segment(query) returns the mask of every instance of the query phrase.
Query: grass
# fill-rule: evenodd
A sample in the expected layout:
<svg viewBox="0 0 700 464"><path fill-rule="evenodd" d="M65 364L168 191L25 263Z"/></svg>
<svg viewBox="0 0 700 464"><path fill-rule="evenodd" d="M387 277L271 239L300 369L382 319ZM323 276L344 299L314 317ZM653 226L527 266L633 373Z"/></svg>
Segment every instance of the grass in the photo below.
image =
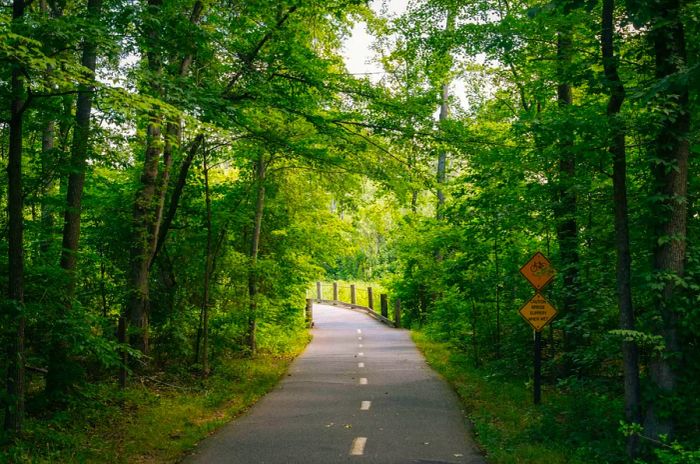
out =
<svg viewBox="0 0 700 464"><path fill-rule="evenodd" d="M617 432L617 412L621 410L621 406L608 398L586 392L583 388L577 391L562 392L552 388L543 391L543 404L538 407L532 403L532 387L523 381L515 381L478 369L464 356L451 351L447 344L430 340L423 332L413 332L413 338L431 366L451 384L457 393L473 425L476 439L491 464L582 464L614 462L621 462L622 438Z"/></svg>
<svg viewBox="0 0 700 464"><path fill-rule="evenodd" d="M198 442L226 423L244 412L275 386L287 370L290 363L303 349L309 341L308 335L299 340L282 355L260 355L253 359L228 359L219 364L212 376L203 382L193 377L187 384L176 386L157 378L144 378L142 382L134 382L123 392L119 392L112 383L86 387L81 400L76 400L66 408L43 417L27 419L24 437L0 454L0 462L65 463L174 463L195 447Z"/></svg>

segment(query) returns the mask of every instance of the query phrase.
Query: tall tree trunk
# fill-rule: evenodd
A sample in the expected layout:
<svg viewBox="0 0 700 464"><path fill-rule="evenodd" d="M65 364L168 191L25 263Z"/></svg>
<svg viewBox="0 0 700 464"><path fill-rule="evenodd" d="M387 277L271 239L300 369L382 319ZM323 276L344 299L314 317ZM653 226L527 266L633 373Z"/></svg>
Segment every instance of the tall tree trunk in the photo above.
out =
<svg viewBox="0 0 700 464"><path fill-rule="evenodd" d="M74 274L77 266L77 255L79 244L81 217L81 206L89 146L90 122L94 88L87 85L81 84L79 88L76 106L75 124L71 149L70 170L68 180L67 201L64 219L62 246L60 265L69 275L69 283L66 295L69 300L73 296L75 284L75 278ZM82 66L90 70L93 76L96 68L97 46L97 37L86 37L83 42L83 48L81 62ZM92 21L97 21L100 15L102 0L88 0L87 8L88 17Z"/></svg>
<svg viewBox="0 0 700 464"><path fill-rule="evenodd" d="M444 211L445 195L443 189L446 179L447 151L442 147L439 152L438 156L437 175L437 197L436 216L438 220L442 219L444 215ZM449 117L449 89L450 81L448 68L448 75L442 85L441 90L441 104L438 118L441 125L445 123ZM455 21L455 12L450 8L447 13L445 31L450 32L454 29ZM449 52L447 52L445 59L449 59Z"/></svg>
<svg viewBox="0 0 700 464"><path fill-rule="evenodd" d="M161 150L161 131L159 117L153 117L147 127L147 144L145 155L143 171L140 179L141 187L134 202L133 223L133 240L130 252L131 271L129 276L130 292L128 304L128 319L131 327L130 334L130 342L132 346L145 354L149 352L148 337L149 267L152 238L149 234L155 229L152 225L153 219L152 209L155 192L159 158Z"/></svg>
<svg viewBox="0 0 700 464"><path fill-rule="evenodd" d="M622 119L619 114L625 98L625 89L617 71L617 58L614 53L614 16L615 4L614 0L603 0L601 23L601 45L604 71L610 96L607 108L607 117L612 130L609 151L613 161L613 195L617 261L617 272L616 279L618 303L620 316L620 328L624 330L635 330L635 316L632 298L631 277L631 256L629 234L629 223L626 178L626 130ZM641 395L639 373L638 348L634 341L623 341L622 346L624 385L625 420L629 423L641 424ZM631 460L638 454L638 435L632 435L627 438L626 451Z"/></svg>
<svg viewBox="0 0 700 464"><path fill-rule="evenodd" d="M154 194L154 216L150 225L151 229L149 233L151 240L149 244L149 249L147 253L149 270L152 266L158 244L165 206L165 201L167 194L174 157L174 152L179 145L181 134L180 120L176 122L167 122L166 127L162 156L162 164L156 180Z"/></svg>
<svg viewBox="0 0 700 464"><path fill-rule="evenodd" d="M41 227L44 234L39 246L39 253L48 260L47 255L53 241L53 230L55 223L54 211L47 203L47 197L52 193L55 186L54 174L49 167L54 164L49 162L54 156L54 152L56 144L56 124L53 114L49 114L47 122L43 129L42 134L41 175L44 180L40 193L42 199L41 210ZM40 10L45 17L49 17L52 13L49 4L46 0L41 0L40 5ZM53 68L48 66L49 74Z"/></svg>
<svg viewBox="0 0 700 464"><path fill-rule="evenodd" d="M161 224L158 230L158 236L155 247L150 266L152 267L165 242L166 238L177 212L179 202L185 187L188 174L193 161L202 143L204 138L203 134L199 134L195 138L189 148L187 155L180 165L180 168L177 181L173 189L168 206L168 210L164 216Z"/></svg>
<svg viewBox="0 0 700 464"><path fill-rule="evenodd" d="M248 280L249 298L250 303L249 312L248 335L248 346L252 355L256 354L257 348L256 336L257 316L258 272L257 261L264 208L266 168L265 157L262 152L257 162L256 171L257 194L253 233L251 238L250 257L250 268Z"/></svg>
<svg viewBox="0 0 700 464"><path fill-rule="evenodd" d="M656 139L655 161L653 166L654 186L654 195L661 199L654 206L654 217L657 221L655 234L654 269L663 284L663 288L657 296L655 305L663 322L660 330L665 342L664 352L654 357L649 366L650 379L658 390L656 399L649 405L645 420L645 432L655 438L661 435L672 435L674 430L673 411L663 410L662 401L675 393L677 381L676 371L680 357L677 331L680 288L676 284L677 280L683 277L686 255L688 166L689 160L689 145L688 136L690 125L689 93L687 80L680 79L670 82L670 87L660 95L667 98L662 103L673 112L662 120ZM664 0L653 3L652 17L656 18L650 33L654 43L657 80L664 80L679 72L686 64L685 40L683 23L681 19L681 2L677 0Z"/></svg>
<svg viewBox="0 0 700 464"><path fill-rule="evenodd" d="M495 351L495 355L497 359L501 359L501 319L500 315L501 285L500 267L499 254L499 236L497 224L495 224L494 231L494 259L496 283L495 293L496 315Z"/></svg>
<svg viewBox="0 0 700 464"><path fill-rule="evenodd" d="M409 191L411 199L410 204L411 213L415 215L417 212L417 206L419 191L415 186L414 175L411 175L411 187ZM409 171L413 174L416 170L417 160L416 152L415 151L415 147L411 145L408 149L408 153L407 162Z"/></svg>
<svg viewBox="0 0 700 464"><path fill-rule="evenodd" d="M149 353L149 266L153 248L155 226L154 201L156 193L160 158L163 150L162 129L162 117L158 114L151 114L147 127L144 161L139 190L134 201L133 222L133 238L130 252L129 297L127 305L127 313L130 326L129 334L131 346L145 354ZM145 54L151 90L156 96L160 96L162 90L160 82L162 78L162 59L160 55L158 40L159 33L157 20L149 18L145 29L146 49ZM162 5L162 0L147 0L148 14L154 16L159 13Z"/></svg>
<svg viewBox="0 0 700 464"><path fill-rule="evenodd" d="M184 178L181 170L181 175L182 183L178 182L179 191L175 191L172 198L176 201L171 203L169 211L169 220L164 222L165 201L169 183L171 171L174 159L174 152L181 146L182 138L182 123L180 119L167 122L163 153L163 167L157 183L156 192L156 210L152 233L153 241L150 253L149 269L150 269L170 226L176 210L187 172L200 143L204 139L200 134L196 137L188 155L181 165L184 169ZM187 54L181 60L178 73L179 78L186 78L193 60L193 54ZM199 0L194 3L189 19L192 24L199 24L203 10L203 3Z"/></svg>
<svg viewBox="0 0 700 464"><path fill-rule="evenodd" d="M41 174L45 182L42 186L41 193L41 197L43 200L41 207L41 224L44 235L39 246L39 251L41 255L46 256L50 248L53 239L52 234L54 223L54 214L51 208L47 204L46 198L52 191L54 187L53 174L49 168L49 160L53 155L55 144L55 121L49 120L46 124L42 132Z"/></svg>
<svg viewBox="0 0 700 464"><path fill-rule="evenodd" d="M574 136L572 130L560 131L558 146L560 154L558 171L559 176L556 188L555 211L557 240L559 245L563 282L562 314L574 320L577 316L578 280L578 265L579 259L578 250L577 197L575 184L576 168L576 158L574 152ZM573 102L571 85L567 76L572 56L572 39L571 32L562 30L558 32L557 47L557 62L559 83L557 89L557 98L562 118L568 117L567 113ZM565 334L564 349L569 354L576 344L572 333Z"/></svg>
<svg viewBox="0 0 700 464"><path fill-rule="evenodd" d="M168 187L174 150L179 144L181 134L180 121L171 121L166 124L165 141L162 136L162 116L152 115L147 130L147 141L140 189L134 202L133 229L134 238L130 254L131 271L129 278L130 294L127 307L132 336L130 342L132 346L144 353L149 353L149 309L150 291L149 286L150 270L158 245L158 239L161 234L165 197ZM157 22L151 21L146 32L148 47L146 54L153 92L159 96L162 92L160 81L163 67L157 43L159 33ZM199 22L203 8L202 1L195 1L189 20L195 24ZM187 75L193 58L191 54L182 58L179 70L180 77ZM151 15L157 13L161 8L162 0L147 0ZM163 158L163 167L159 168L161 154Z"/></svg>
<svg viewBox="0 0 700 464"><path fill-rule="evenodd" d="M8 399L5 411L4 429L11 434L21 433L23 423L25 390L25 352L24 347L25 339L24 292L23 282L24 274L23 249L23 203L22 180L23 123L24 111L26 107L24 73L19 65L13 64L11 75L11 94L7 174L8 175L8 299L12 303L6 305L15 324L13 337L11 337L7 347L8 362L6 387ZM18 22L24 15L25 5L24 0L14 0L12 20Z"/></svg>
<svg viewBox="0 0 700 464"><path fill-rule="evenodd" d="M90 121L94 88L91 86L80 84L76 106L75 124L71 149L70 168L67 190L67 200L64 221L60 267L66 272L68 277L64 297L64 309L66 313L70 312L75 291L77 262L81 221L81 205L89 147ZM59 396L69 390L72 385L79 381L83 371L77 360L71 358L65 330L59 327L53 330L46 386L46 391L52 396ZM97 38L87 36L83 41L81 65L95 74L97 50ZM87 14L92 22L98 21L100 15L102 0L88 0Z"/></svg>
<svg viewBox="0 0 700 464"><path fill-rule="evenodd" d="M213 249L211 200L209 184L209 168L207 164L206 154L205 153L204 162L205 196L206 214L206 226L207 232L205 256L204 284L201 313L202 311L202 347L201 351L202 365L202 372L206 378L209 374L208 342L209 343L208 333L210 286L210 281L212 270L212 263L213 259L212 255Z"/></svg>

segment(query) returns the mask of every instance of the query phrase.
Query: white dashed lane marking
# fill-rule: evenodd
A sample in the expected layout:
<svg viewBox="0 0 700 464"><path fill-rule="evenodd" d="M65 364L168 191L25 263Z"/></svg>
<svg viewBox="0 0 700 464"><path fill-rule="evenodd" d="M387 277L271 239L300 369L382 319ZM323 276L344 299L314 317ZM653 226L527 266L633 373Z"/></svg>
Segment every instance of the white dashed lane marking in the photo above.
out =
<svg viewBox="0 0 700 464"><path fill-rule="evenodd" d="M367 382L367 378L360 378L359 380L359 384L362 385L367 385L368 381Z"/></svg>
<svg viewBox="0 0 700 464"><path fill-rule="evenodd" d="M358 364L358 368L364 368L365 366L366 365L362 362L359 362Z"/></svg>
<svg viewBox="0 0 700 464"><path fill-rule="evenodd" d="M367 441L367 437L356 437L353 441L350 452L350 455L357 456L363 455L365 446Z"/></svg>
<svg viewBox="0 0 700 464"><path fill-rule="evenodd" d="M361 410L366 411L370 409L371 405L371 401L362 401L361 404Z"/></svg>

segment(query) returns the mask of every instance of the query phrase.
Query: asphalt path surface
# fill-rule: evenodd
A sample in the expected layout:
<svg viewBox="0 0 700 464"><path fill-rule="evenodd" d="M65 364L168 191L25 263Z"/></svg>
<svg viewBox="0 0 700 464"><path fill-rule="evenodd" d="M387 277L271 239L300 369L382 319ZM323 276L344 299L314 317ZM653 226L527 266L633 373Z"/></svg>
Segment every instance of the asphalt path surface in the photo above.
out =
<svg viewBox="0 0 700 464"><path fill-rule="evenodd" d="M239 464L321 464L361 462L383 464L418 463L458 463L481 464L486 463L472 442L466 421L454 392L429 367L412 342L408 331L390 328L362 313L330 306L314 305L313 340L303 354L293 362L285 379L246 414L223 428L200 444L195 454L183 461L188 464L234 463Z"/></svg>

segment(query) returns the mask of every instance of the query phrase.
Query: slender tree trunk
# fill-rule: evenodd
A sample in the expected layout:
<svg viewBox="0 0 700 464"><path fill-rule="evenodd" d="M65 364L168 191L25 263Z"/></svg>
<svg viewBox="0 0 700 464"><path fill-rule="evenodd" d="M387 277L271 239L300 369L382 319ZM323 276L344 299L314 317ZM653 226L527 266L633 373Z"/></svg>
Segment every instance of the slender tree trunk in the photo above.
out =
<svg viewBox="0 0 700 464"><path fill-rule="evenodd" d="M74 274L77 266L77 255L79 244L81 213L81 205L89 146L90 121L94 88L81 84L79 88L76 107L75 125L73 135L73 141L71 149L70 172L68 180L67 203L64 220L62 247L60 265L69 275L69 285L67 289L67 298L71 299L74 292L75 282ZM97 49L96 38L91 37L84 40L81 63L83 67L87 68L94 74L96 65ZM88 17L95 22L99 18L102 0L87 0Z"/></svg>
<svg viewBox="0 0 700 464"><path fill-rule="evenodd" d="M134 202L133 227L134 238L130 255L131 270L129 279L130 293L127 309L131 326L131 345L145 354L149 352L149 312L150 290L149 286L150 270L154 257L159 249L158 240L161 235L165 197L168 187L174 151L179 144L181 136L180 121L167 122L164 141L162 131L162 116L152 115L147 130L147 142L140 189ZM151 21L145 36L149 44L146 53L153 91L159 96L162 92L160 81L163 67L158 47L159 30L156 22ZM203 8L202 1L195 1L189 20L195 24L199 22ZM179 72L180 77L187 75L193 57L187 54L181 61ZM158 12L162 4L162 0L147 0L151 15ZM158 166L162 154L163 167Z"/></svg>
<svg viewBox="0 0 700 464"><path fill-rule="evenodd" d="M256 354L257 348L256 336L257 316L258 272L257 267L257 261L264 208L265 190L266 165L264 154L261 153L257 162L256 172L257 192L256 209L254 221L253 233L251 238L250 257L250 268L248 282L250 307L249 308L248 339L248 346L252 355Z"/></svg>
<svg viewBox="0 0 700 464"><path fill-rule="evenodd" d="M50 167L56 165L55 161L49 162L55 157L56 137L56 122L53 114L49 114L47 122L43 129L42 134L41 174L44 181L40 192L42 200L41 209L41 227L44 234L39 247L39 253L49 261L48 253L54 238L53 236L55 221L55 213L54 209L48 205L47 199L49 195L53 193L56 184L54 179L55 174ZM43 15L47 18L53 14L60 17L61 12L50 8L49 3L45 0L41 0L40 5L40 9ZM47 67L49 73L54 69L50 66Z"/></svg>
<svg viewBox="0 0 700 464"><path fill-rule="evenodd" d="M209 185L209 168L207 164L206 154L205 153L204 162L205 196L206 212L206 224L207 232L205 256L204 285L201 312L202 310L202 369L204 377L209 376L208 341L209 300L210 296L210 281L212 269L212 248L213 244L212 231L212 222L211 199Z"/></svg>
<svg viewBox="0 0 700 464"><path fill-rule="evenodd" d="M664 352L654 357L649 366L650 379L659 392L657 398L649 405L645 420L646 433L657 439L660 435L672 436L674 429L673 416L681 411L664 411L658 404L675 393L680 356L677 328L679 316L677 310L683 303L678 300L682 290L676 284L678 279L683 277L686 256L687 208L690 115L688 83L683 78L672 84L662 95L668 99L662 103L668 108L673 103L672 114L662 120L656 139L655 161L653 167L655 196L661 199L654 206L654 217L657 221L655 234L654 269L664 286L656 299L656 306L663 322L660 330L665 342ZM655 52L656 76L658 80L667 79L682 69L687 62L686 57L684 27L681 18L681 4L679 0L666 0L653 3L656 22L651 29Z"/></svg>
<svg viewBox="0 0 700 464"><path fill-rule="evenodd" d="M190 165L203 137L200 135L196 137L190 150L181 167L181 174L172 199L168 213L166 222L163 217L166 197L173 163L175 150L180 147L182 140L182 121L178 119L167 123L165 137L163 155L163 167L157 183L156 194L156 210L152 233L153 241L150 254L149 269L151 268L174 217ZM178 74L180 78L186 77L193 61L193 54L188 54L183 57L180 63ZM203 3L199 0L194 3L189 19L192 24L199 24L203 10Z"/></svg>
<svg viewBox="0 0 700 464"><path fill-rule="evenodd" d="M41 241L39 249L41 255L46 256L50 248L53 239L52 235L55 220L53 211L47 204L46 198L52 191L54 187L53 175L50 171L49 166L49 159L53 154L55 143L55 122L51 120L46 123L42 133L42 147L41 168L42 176L45 181L41 190L41 197L43 200L41 207L41 224L44 235Z"/></svg>
<svg viewBox="0 0 700 464"><path fill-rule="evenodd" d="M24 74L20 66L15 64L12 68L11 77L11 95L7 175L8 176L8 299L12 303L6 305L14 322L14 336L10 339L7 349L8 360L6 389L8 398L5 411L4 428L9 434L20 434L23 425L25 389L25 326L24 303L23 218L22 165L23 139L23 115L26 108ZM25 0L13 0L13 21L19 20L24 16Z"/></svg>
<svg viewBox="0 0 700 464"><path fill-rule="evenodd" d="M579 260L578 249L577 198L575 183L576 175L576 159L573 148L574 142L573 131L560 131L560 138L558 144L560 154L559 165L559 177L556 189L555 210L557 241L558 239L563 280L563 295L561 309L562 314L573 320L577 319L578 311L578 264ZM558 105L564 118L568 117L567 113L573 102L571 86L568 81L567 72L571 62L572 46L571 32L562 30L558 33L557 48L557 60L559 79L557 94ZM572 333L565 334L564 349L569 354L576 344Z"/></svg>
<svg viewBox="0 0 700 464"><path fill-rule="evenodd" d="M609 150L613 161L613 195L617 261L617 292L620 317L620 328L624 330L635 330L635 317L632 298L631 277L631 256L629 234L629 223L626 178L626 132L623 121L619 114L625 98L625 89L617 70L617 58L614 53L614 16L615 4L614 0L603 0L602 14L601 43L604 70L610 97L607 109L607 116L612 132ZM638 349L634 341L623 341L622 346L624 381L625 420L629 423L641 424L641 396L639 372ZM631 460L638 454L638 436L632 435L627 438L626 451Z"/></svg>
<svg viewBox="0 0 700 464"><path fill-rule="evenodd" d="M444 218L444 211L445 195L443 189L446 179L447 150L441 148L438 156L437 175L437 199L436 216L438 220ZM442 85L441 92L441 105L438 119L441 125L445 123L449 117L449 92L450 78L446 77L445 81ZM454 29L455 19L455 12L450 8L447 14L445 29L448 33Z"/></svg>
<svg viewBox="0 0 700 464"><path fill-rule="evenodd" d="M90 122L93 96L93 87L81 83L78 94L76 108L75 124L71 149L70 168L67 190L67 200L64 221L60 267L68 274L67 285L65 289L63 306L66 314L70 312L76 284L77 257L79 246L81 219L81 205L89 147ZM71 358L69 354L70 349L65 332L58 327L53 330L46 386L46 390L49 395L55 397L66 393L76 382L80 381L83 371L77 360ZM94 73L96 65L97 50L96 37L86 37L83 42L83 48L81 62L82 66ZM88 16L94 22L99 19L102 0L88 0L87 9Z"/></svg>
<svg viewBox="0 0 700 464"><path fill-rule="evenodd" d="M446 179L447 150L441 149L438 156L437 175L437 181L438 185L437 192L437 202L436 215L437 219L442 219L444 216L444 211L445 195L443 189ZM449 81L442 85L442 100L439 115L439 120L441 124L448 119L449 115L448 98L449 100Z"/></svg>
<svg viewBox="0 0 700 464"><path fill-rule="evenodd" d="M477 334L478 314L477 309L476 302L474 298L472 298L472 322L471 320L472 328L472 341L473 349L474 363L475 367L479 368L481 364L479 354L479 346Z"/></svg>
<svg viewBox="0 0 700 464"><path fill-rule="evenodd" d="M106 287L106 267L104 251L100 245L99 249L100 261L100 294L102 306L102 314L104 318L107 318L108 308L107 294Z"/></svg>
<svg viewBox="0 0 700 464"><path fill-rule="evenodd" d="M500 359L501 355L501 333L500 310L500 303L501 289L500 278L501 280L500 272L499 249L499 243L498 241L499 237L497 228L495 228L494 235L494 259L496 279L495 297L496 309L496 323L495 346L496 359Z"/></svg>
<svg viewBox="0 0 700 464"><path fill-rule="evenodd" d="M194 158L202 144L204 138L203 134L199 134L195 138L190 146L186 156L180 165L180 169L177 181L173 189L170 199L168 209L159 228L154 253L151 260L151 268L165 242L168 233L176 215L179 206L179 202L185 187L188 174Z"/></svg>
<svg viewBox="0 0 700 464"><path fill-rule="evenodd" d="M158 161L161 150L161 132L159 119L155 116L148 125L147 134L147 145L145 154L144 167L141 178L141 187L134 202L133 225L133 240L130 255L131 269L129 281L131 293L128 304L128 317L131 328L130 333L130 344L143 353L149 352L148 338L149 268L152 238L150 234L154 229L152 211L153 200L155 193L158 168Z"/></svg>
<svg viewBox="0 0 700 464"><path fill-rule="evenodd" d="M412 185L410 190L410 194L411 198L410 205L411 212L415 215L417 211L418 194L419 195L418 189L414 186L413 175L411 181ZM409 149L408 160L408 169L413 173L416 169L417 159L415 149L412 145Z"/></svg>
<svg viewBox="0 0 700 464"><path fill-rule="evenodd" d="M143 168L140 180L141 185L134 202L133 221L133 236L130 254L130 266L129 283L130 291L127 307L129 325L130 345L145 354L149 353L149 268L154 240L155 223L154 202L156 194L159 169L159 160L163 151L162 128L162 116L151 113L146 132L146 143ZM161 95L162 63L158 45L158 22L149 17L145 33L147 47L145 54L150 84L155 95ZM162 5L161 0L147 0L148 15L157 15Z"/></svg>
<svg viewBox="0 0 700 464"><path fill-rule="evenodd" d="M174 151L178 147L181 136L180 120L176 122L167 122L166 127L162 156L162 164L156 180L154 194L154 216L150 225L151 229L149 233L150 240L148 254L148 270L152 267L158 245L158 240L162 223L165 206L165 201L174 159Z"/></svg>

